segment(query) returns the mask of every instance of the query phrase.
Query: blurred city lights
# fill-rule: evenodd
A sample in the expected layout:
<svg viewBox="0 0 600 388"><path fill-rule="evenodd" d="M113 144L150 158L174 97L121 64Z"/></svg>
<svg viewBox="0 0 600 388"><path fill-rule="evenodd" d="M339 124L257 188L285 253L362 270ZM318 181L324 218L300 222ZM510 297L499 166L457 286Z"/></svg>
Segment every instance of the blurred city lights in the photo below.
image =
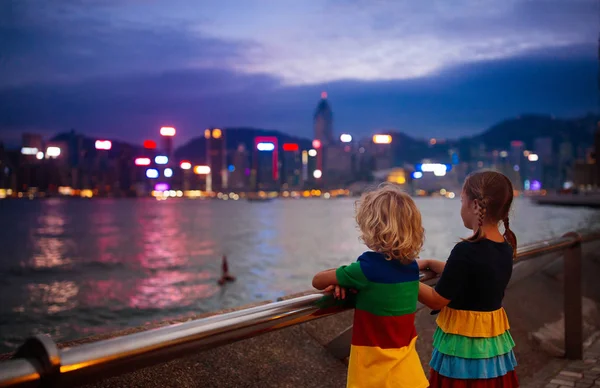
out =
<svg viewBox="0 0 600 388"><path fill-rule="evenodd" d="M95 143L95 148L98 150L110 150L112 147L112 142L109 140L96 140Z"/></svg>
<svg viewBox="0 0 600 388"><path fill-rule="evenodd" d="M392 141L392 137L389 135L383 135L379 134L373 136L373 142L376 144L390 144Z"/></svg>
<svg viewBox="0 0 600 388"><path fill-rule="evenodd" d="M275 149L275 145L272 143L265 142L261 142L257 144L257 150L262 151L272 151Z"/></svg>
<svg viewBox="0 0 600 388"><path fill-rule="evenodd" d="M161 136L170 137L175 136L176 132L175 128L173 127L161 127L160 130L160 134Z"/></svg>
<svg viewBox="0 0 600 388"><path fill-rule="evenodd" d="M438 163L424 163L416 168L423 172L433 172L435 176L441 177L446 175L446 173L449 169L447 165Z"/></svg>
<svg viewBox="0 0 600 388"><path fill-rule="evenodd" d="M312 144L313 148L318 149L320 148L322 144L320 140L316 139L312 141Z"/></svg>
<svg viewBox="0 0 600 388"><path fill-rule="evenodd" d="M340 137L340 141L344 143L348 143L352 141L352 136L349 134L342 134Z"/></svg>
<svg viewBox="0 0 600 388"><path fill-rule="evenodd" d="M200 175L205 175L210 174L211 170L209 166L201 165L199 165L194 167L194 173Z"/></svg>
<svg viewBox="0 0 600 388"><path fill-rule="evenodd" d="M168 163L168 157L163 155L159 155L154 158L156 164L163 165Z"/></svg>
<svg viewBox="0 0 600 388"><path fill-rule="evenodd" d="M540 191L542 186L540 181L536 180L532 180L530 184L530 189L533 191Z"/></svg>
<svg viewBox="0 0 600 388"><path fill-rule="evenodd" d="M416 171L412 173L412 178L415 179L419 179L423 177L423 173L419 171Z"/></svg>
<svg viewBox="0 0 600 388"><path fill-rule="evenodd" d="M33 147L22 147L21 150L21 154L26 155L37 155L38 151L39 151L37 148Z"/></svg>
<svg viewBox="0 0 600 388"><path fill-rule="evenodd" d="M181 161L180 164L181 169L186 170L187 170L191 169L192 165L189 161Z"/></svg>
<svg viewBox="0 0 600 388"><path fill-rule="evenodd" d="M59 147L51 146L47 148L46 152L46 156L49 157L55 158L59 156L61 154L61 150Z"/></svg>
<svg viewBox="0 0 600 388"><path fill-rule="evenodd" d="M221 138L222 134L222 133L221 129L214 129L212 132L212 136L214 139L218 139Z"/></svg>
<svg viewBox="0 0 600 388"><path fill-rule="evenodd" d="M168 178L172 177L173 175L173 170L170 168L166 168L164 171L164 176Z"/></svg>
<svg viewBox="0 0 600 388"><path fill-rule="evenodd" d="M36 159L41 160L44 158L44 153L40 151L38 151L36 155Z"/></svg>
<svg viewBox="0 0 600 388"><path fill-rule="evenodd" d="M539 156L537 154L531 153L528 155L528 159L530 162L534 162L539 160Z"/></svg>
<svg viewBox="0 0 600 388"><path fill-rule="evenodd" d="M145 157L135 158L135 165L140 166L147 166L151 164L151 160L149 158Z"/></svg>
<svg viewBox="0 0 600 388"><path fill-rule="evenodd" d="M205 129L204 133L204 137L207 139L210 139L211 135L211 133L210 129Z"/></svg>
<svg viewBox="0 0 600 388"><path fill-rule="evenodd" d="M295 143L284 143L283 146L283 150L286 151L298 151L299 149L299 145Z"/></svg>
<svg viewBox="0 0 600 388"><path fill-rule="evenodd" d="M156 149L157 146L155 141L151 140L145 140L143 143L143 147L146 149Z"/></svg>
<svg viewBox="0 0 600 388"><path fill-rule="evenodd" d="M312 157L315 157L317 155L317 151L315 149L311 149L308 151L308 155Z"/></svg>
<svg viewBox="0 0 600 388"><path fill-rule="evenodd" d="M154 179L159 177L159 172L158 170L153 168L150 168L146 170L146 176L151 179Z"/></svg>
<svg viewBox="0 0 600 388"><path fill-rule="evenodd" d="M166 183L157 183L154 188L155 191L168 191L169 189L169 185Z"/></svg>
<svg viewBox="0 0 600 388"><path fill-rule="evenodd" d="M323 91L321 94L321 98L323 99L327 99L328 95L327 92Z"/></svg>
<svg viewBox="0 0 600 388"><path fill-rule="evenodd" d="M501 151L500 153L500 157L505 158L508 156L508 152L506 151Z"/></svg>
<svg viewBox="0 0 600 388"><path fill-rule="evenodd" d="M314 170L313 175L314 178L318 179L322 177L322 171L317 169L318 170Z"/></svg>

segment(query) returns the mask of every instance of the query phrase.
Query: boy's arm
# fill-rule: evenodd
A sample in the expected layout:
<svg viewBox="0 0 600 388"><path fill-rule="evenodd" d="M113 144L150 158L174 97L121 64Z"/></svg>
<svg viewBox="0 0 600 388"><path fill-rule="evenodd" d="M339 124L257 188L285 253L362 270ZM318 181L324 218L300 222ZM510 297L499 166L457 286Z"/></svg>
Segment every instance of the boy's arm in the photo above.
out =
<svg viewBox="0 0 600 388"><path fill-rule="evenodd" d="M313 287L319 290L323 290L330 286L339 284L336 275L336 269L328 269L318 273L313 277L312 284Z"/></svg>

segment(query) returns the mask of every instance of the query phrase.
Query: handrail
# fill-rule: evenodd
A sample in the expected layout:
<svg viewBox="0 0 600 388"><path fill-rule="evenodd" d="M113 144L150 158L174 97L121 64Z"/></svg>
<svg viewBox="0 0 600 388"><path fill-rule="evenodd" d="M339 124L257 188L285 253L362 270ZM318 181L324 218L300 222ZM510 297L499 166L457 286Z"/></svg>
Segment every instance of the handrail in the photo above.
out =
<svg viewBox="0 0 600 388"><path fill-rule="evenodd" d="M94 381L127 371L131 371L163 362L286 327L337 313L346 309L332 304L331 298L325 298L322 292L307 295L204 318L110 339L59 350L49 337L43 336L32 337L23 345L11 360L0 362L0 387L28 387L51 386L57 383L68 387ZM551 253L565 251L581 244L600 240L600 232L582 235L571 233L559 238L546 240L518 248L516 263ZM426 276L421 281L432 279Z"/></svg>

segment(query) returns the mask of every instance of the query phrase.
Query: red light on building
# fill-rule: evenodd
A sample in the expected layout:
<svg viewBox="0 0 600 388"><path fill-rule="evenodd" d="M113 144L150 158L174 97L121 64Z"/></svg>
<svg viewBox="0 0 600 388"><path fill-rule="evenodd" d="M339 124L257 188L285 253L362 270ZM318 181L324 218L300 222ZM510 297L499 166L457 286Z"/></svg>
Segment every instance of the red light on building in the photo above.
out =
<svg viewBox="0 0 600 388"><path fill-rule="evenodd" d="M98 150L110 150L112 147L112 142L109 140L96 140L95 143L95 148Z"/></svg>
<svg viewBox="0 0 600 388"><path fill-rule="evenodd" d="M151 164L151 160L148 158L145 157L135 158L135 165L140 166L147 166Z"/></svg>
<svg viewBox="0 0 600 388"><path fill-rule="evenodd" d="M328 95L327 92L323 91L321 94L321 98L323 99L327 99Z"/></svg>
<svg viewBox="0 0 600 388"><path fill-rule="evenodd" d="M313 148L318 149L321 147L321 141L317 139L316 139L312 141L312 144Z"/></svg>
<svg viewBox="0 0 600 388"><path fill-rule="evenodd" d="M155 141L149 140L145 140L143 143L143 147L146 149L156 149L157 147L157 145Z"/></svg>
<svg viewBox="0 0 600 388"><path fill-rule="evenodd" d="M286 151L298 151L299 149L299 145L295 143L284 143L283 146L283 150Z"/></svg>
<svg viewBox="0 0 600 388"><path fill-rule="evenodd" d="M173 127L161 127L160 131L160 135L163 136L167 137L171 137L175 136L176 132L175 128Z"/></svg>
<svg viewBox="0 0 600 388"><path fill-rule="evenodd" d="M511 146L514 147L521 147L525 144L522 141L516 140L515 141L511 141Z"/></svg>

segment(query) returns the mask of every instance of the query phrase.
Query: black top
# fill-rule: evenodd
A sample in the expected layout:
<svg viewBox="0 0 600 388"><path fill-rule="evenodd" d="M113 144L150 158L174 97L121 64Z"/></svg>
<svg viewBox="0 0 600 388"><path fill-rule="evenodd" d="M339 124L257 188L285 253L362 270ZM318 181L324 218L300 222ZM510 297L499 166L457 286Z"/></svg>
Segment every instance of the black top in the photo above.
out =
<svg viewBox="0 0 600 388"><path fill-rule="evenodd" d="M460 310L483 311L493 311L501 308L505 290L512 274L513 262L513 250L510 244L506 242L500 243L484 239L477 242L464 241L455 245L448 259L440 279L435 288L438 293L443 297L450 300L448 307Z"/></svg>

